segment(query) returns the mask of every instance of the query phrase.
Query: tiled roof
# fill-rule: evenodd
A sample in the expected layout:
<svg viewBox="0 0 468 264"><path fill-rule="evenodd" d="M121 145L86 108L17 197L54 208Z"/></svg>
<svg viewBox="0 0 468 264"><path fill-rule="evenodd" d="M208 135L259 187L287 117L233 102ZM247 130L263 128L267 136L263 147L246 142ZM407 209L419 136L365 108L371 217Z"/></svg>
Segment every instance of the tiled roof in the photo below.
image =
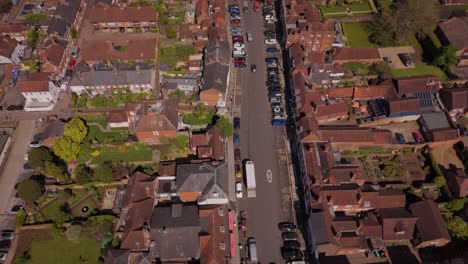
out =
<svg viewBox="0 0 468 264"><path fill-rule="evenodd" d="M35 73L30 75L27 80L23 81L19 81L18 84L20 92L24 93L27 92L48 92L49 90L49 77L50 73L42 72L38 73Z"/></svg>
<svg viewBox="0 0 468 264"><path fill-rule="evenodd" d="M379 52L377 48L336 48L332 56L334 61L352 61L373 60L380 60L380 56Z"/></svg>
<svg viewBox="0 0 468 264"><path fill-rule="evenodd" d="M128 120L126 115L124 111L112 111L111 113L110 111L107 119L108 123L116 123L127 122Z"/></svg>
<svg viewBox="0 0 468 264"><path fill-rule="evenodd" d="M440 89L440 81L438 77L434 76L420 76L418 77L413 77L403 78L397 79L397 90L400 95L407 94L413 94L417 92L423 92L436 91Z"/></svg>
<svg viewBox="0 0 468 264"><path fill-rule="evenodd" d="M81 57L86 61L118 60L143 60L147 59L151 60L155 59L156 51L156 36L153 38L138 39L132 38L123 38L115 39L115 41L98 39L89 39L83 42L81 49Z"/></svg>
<svg viewBox="0 0 468 264"><path fill-rule="evenodd" d="M17 45L17 41L14 39L8 36L0 36L0 56L3 56L7 58L10 58Z"/></svg>
<svg viewBox="0 0 468 264"><path fill-rule="evenodd" d="M378 210L378 214L383 224L383 239L387 240L413 239L414 231L417 218L412 216L405 208L386 208Z"/></svg>
<svg viewBox="0 0 468 264"><path fill-rule="evenodd" d="M423 201L417 202L410 205L410 210L414 216L418 217L418 221L416 223L419 234L421 238L422 242L434 240L439 239L445 239L447 242L450 241L450 236L448 232L444 221L440 212L439 208L437 204L430 200L425 200Z"/></svg>
<svg viewBox="0 0 468 264"><path fill-rule="evenodd" d="M459 109L464 109L468 108L468 88L454 88L450 89L442 89L438 92L444 104L448 109L448 110Z"/></svg>
<svg viewBox="0 0 468 264"><path fill-rule="evenodd" d="M329 140L335 142L359 142L366 143L387 144L391 144L392 135L391 131L371 128L350 126L320 126L317 132L318 136L323 140Z"/></svg>
<svg viewBox="0 0 468 264"><path fill-rule="evenodd" d="M156 100L155 104L142 106L143 112L135 127L136 132L160 131L171 130L178 130L178 112L177 103L171 100Z"/></svg>
<svg viewBox="0 0 468 264"><path fill-rule="evenodd" d="M420 108L420 99L415 97L408 97L404 98L392 99L388 100L389 109L389 113L392 114L402 113L413 112L417 112Z"/></svg>
<svg viewBox="0 0 468 264"><path fill-rule="evenodd" d="M146 199L154 196L156 186L155 179L148 175L141 172L135 172L129 179L125 194L123 201L123 206L124 208L131 205L132 203L136 203L142 201Z"/></svg>
<svg viewBox="0 0 468 264"><path fill-rule="evenodd" d="M157 18L156 10L152 7L139 6L137 7L129 7L105 6L100 6L96 5L91 7L88 14L88 18L91 23L116 22L156 22Z"/></svg>
<svg viewBox="0 0 468 264"><path fill-rule="evenodd" d="M153 210L154 202L154 198L148 198L144 200L139 202L138 202L131 206L124 220L125 224L124 230L122 238L121 248L126 249L131 249L140 250L149 248L149 234L148 230L144 228L150 223L151 218Z"/></svg>
<svg viewBox="0 0 468 264"><path fill-rule="evenodd" d="M439 27L446 37L450 43L450 44L454 46L456 50L463 50L468 48L468 17L464 16L460 17L457 16L450 19L439 24Z"/></svg>
<svg viewBox="0 0 468 264"><path fill-rule="evenodd" d="M204 91L210 89L215 89L222 93L226 92L227 86L229 70L229 66L218 62L214 62L209 64L204 67L203 76L203 84L201 90Z"/></svg>

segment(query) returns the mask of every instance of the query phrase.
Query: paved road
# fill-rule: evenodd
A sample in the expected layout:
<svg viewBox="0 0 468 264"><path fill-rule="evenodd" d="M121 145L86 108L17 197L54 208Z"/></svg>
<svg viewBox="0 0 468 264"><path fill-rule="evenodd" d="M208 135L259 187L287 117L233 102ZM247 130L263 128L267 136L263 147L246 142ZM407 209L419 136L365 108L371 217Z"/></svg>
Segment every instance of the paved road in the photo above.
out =
<svg viewBox="0 0 468 264"><path fill-rule="evenodd" d="M247 210L247 235L243 238L256 237L258 256L260 263L284 263L280 253L281 243L281 235L277 228L277 224L282 221L292 221L291 204L289 200L288 171L286 166L284 137L282 128L271 126L271 109L268 100L268 92L265 84L266 80L265 48L263 35L264 25L261 13L253 13L252 2L249 2L250 8L248 13L243 15L243 33L249 32L253 33L253 42L246 42L247 60L248 64L257 64L257 73L251 73L250 68L238 70L236 81L239 88L235 101L241 103L241 128L240 135L242 159L250 159L255 163L257 198L245 198L240 201L240 210ZM266 174L269 169L272 173L273 179L272 183L267 182Z"/></svg>
<svg viewBox="0 0 468 264"><path fill-rule="evenodd" d="M8 214L11 204L12 199L10 199L14 191L14 187L23 171L24 157L29 148L29 142L31 141L35 127L35 121L31 120L24 120L19 122L15 132L14 132L12 144L10 148L10 153L8 154L6 162L0 176L0 215Z"/></svg>

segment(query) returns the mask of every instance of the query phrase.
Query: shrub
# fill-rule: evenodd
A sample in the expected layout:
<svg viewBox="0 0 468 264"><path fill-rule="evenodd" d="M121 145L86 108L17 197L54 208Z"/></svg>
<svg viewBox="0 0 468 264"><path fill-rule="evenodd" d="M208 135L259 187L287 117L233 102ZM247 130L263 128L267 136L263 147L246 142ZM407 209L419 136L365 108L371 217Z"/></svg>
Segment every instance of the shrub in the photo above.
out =
<svg viewBox="0 0 468 264"><path fill-rule="evenodd" d="M35 180L29 179L20 183L18 187L18 195L24 200L28 202L35 202L38 198L42 196L44 189L42 185L37 181Z"/></svg>
<svg viewBox="0 0 468 264"><path fill-rule="evenodd" d="M17 212L15 220L15 225L16 227L20 227L23 226L26 220L26 216L27 216L26 212L23 210L21 210Z"/></svg>
<svg viewBox="0 0 468 264"><path fill-rule="evenodd" d="M453 211L458 211L464 208L465 204L468 202L468 198L466 197L462 197L464 198L455 199L448 202L447 201L446 207L448 210Z"/></svg>
<svg viewBox="0 0 468 264"><path fill-rule="evenodd" d="M80 184L81 185L85 184L91 181L92 177L92 169L85 164L80 164L75 168L74 173L76 183Z"/></svg>
<svg viewBox="0 0 468 264"><path fill-rule="evenodd" d="M444 177L442 176L438 176L434 178L434 184L436 184L439 188L444 186L446 183L446 181Z"/></svg>
<svg viewBox="0 0 468 264"><path fill-rule="evenodd" d="M68 173L65 168L61 166L51 162L46 162L45 166L45 170L44 173L48 176L52 177L59 182L66 182L70 180L70 177Z"/></svg>
<svg viewBox="0 0 468 264"><path fill-rule="evenodd" d="M217 127L222 130L223 134L225 137L229 137L233 135L233 131L234 131L232 123L226 118L224 116L220 116L216 122L216 127Z"/></svg>
<svg viewBox="0 0 468 264"><path fill-rule="evenodd" d="M113 178L113 174L112 165L111 163L105 163L95 168L93 172L93 178L95 181L104 182L112 182Z"/></svg>
<svg viewBox="0 0 468 264"><path fill-rule="evenodd" d="M45 167L45 162L49 161L49 162L53 160L53 156L51 152L48 148L44 147L40 147L38 148L33 148L29 151L28 156L28 164L33 168Z"/></svg>

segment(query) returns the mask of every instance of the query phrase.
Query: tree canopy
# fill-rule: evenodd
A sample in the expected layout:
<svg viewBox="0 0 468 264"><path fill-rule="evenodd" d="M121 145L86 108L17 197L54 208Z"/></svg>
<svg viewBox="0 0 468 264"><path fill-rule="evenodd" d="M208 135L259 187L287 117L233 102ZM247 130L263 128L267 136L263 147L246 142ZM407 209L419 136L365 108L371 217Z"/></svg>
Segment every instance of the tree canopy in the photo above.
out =
<svg viewBox="0 0 468 264"><path fill-rule="evenodd" d="M217 127L222 130L222 132L224 136L229 137L233 135L233 131L234 131L232 123L226 118L224 116L220 116L216 122L216 127Z"/></svg>
<svg viewBox="0 0 468 264"><path fill-rule="evenodd" d="M75 117L64 125L64 136L69 138L73 141L77 143L81 143L85 138L86 137L88 132L88 128L82 119L78 117Z"/></svg>
<svg viewBox="0 0 468 264"><path fill-rule="evenodd" d="M45 165L45 169L44 173L48 176L52 177L59 182L66 182L70 180L70 177L66 170L66 169L61 166L51 162L46 162Z"/></svg>
<svg viewBox="0 0 468 264"><path fill-rule="evenodd" d="M20 198L27 202L34 202L43 194L44 190L43 186L37 181L31 179L27 179L19 184L18 187L18 194Z"/></svg>
<svg viewBox="0 0 468 264"><path fill-rule="evenodd" d="M448 202L447 201L446 207L448 210L453 211L458 211L464 208L465 204L468 202L468 198L466 197L462 197L464 198L455 199Z"/></svg>
<svg viewBox="0 0 468 264"><path fill-rule="evenodd" d="M450 45L449 45L441 48L441 49L437 55L434 59L433 64L438 67L439 67L444 70L447 70L452 66L458 63L458 58L456 55L456 51L454 47Z"/></svg>
<svg viewBox="0 0 468 264"><path fill-rule="evenodd" d="M462 239L467 239L468 237L468 225L461 217L457 216L453 217L451 217L446 219L446 224L448 229L452 235L453 236Z"/></svg>
<svg viewBox="0 0 468 264"><path fill-rule="evenodd" d="M70 137L64 136L62 136L62 137L55 141L55 142L53 146L53 150L56 155L62 159L67 162L69 162L73 160L76 160L78 155L80 151L80 146L78 142L73 141Z"/></svg>
<svg viewBox="0 0 468 264"><path fill-rule="evenodd" d="M33 168L40 168L38 167L44 168L45 164L45 162L49 161L53 161L53 156L49 149L45 147L41 147L37 148L33 148L29 151L28 156L28 164Z"/></svg>
<svg viewBox="0 0 468 264"><path fill-rule="evenodd" d="M75 180L78 184L82 185L91 181L92 177L92 169L85 164L80 164L75 168L74 172Z"/></svg>
<svg viewBox="0 0 468 264"><path fill-rule="evenodd" d="M39 35L36 29L34 28L30 28L27 32L26 36L27 38L27 42L33 45L34 46L36 46L39 38Z"/></svg>

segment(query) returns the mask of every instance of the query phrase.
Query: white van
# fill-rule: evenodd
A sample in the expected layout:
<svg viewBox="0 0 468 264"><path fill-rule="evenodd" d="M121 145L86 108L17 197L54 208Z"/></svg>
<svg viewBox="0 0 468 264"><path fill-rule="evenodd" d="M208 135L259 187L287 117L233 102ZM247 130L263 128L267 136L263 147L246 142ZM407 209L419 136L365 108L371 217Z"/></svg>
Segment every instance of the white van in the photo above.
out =
<svg viewBox="0 0 468 264"><path fill-rule="evenodd" d="M249 255L251 263L257 263L258 261L256 246L256 240L253 238L249 238L248 241L248 245Z"/></svg>

